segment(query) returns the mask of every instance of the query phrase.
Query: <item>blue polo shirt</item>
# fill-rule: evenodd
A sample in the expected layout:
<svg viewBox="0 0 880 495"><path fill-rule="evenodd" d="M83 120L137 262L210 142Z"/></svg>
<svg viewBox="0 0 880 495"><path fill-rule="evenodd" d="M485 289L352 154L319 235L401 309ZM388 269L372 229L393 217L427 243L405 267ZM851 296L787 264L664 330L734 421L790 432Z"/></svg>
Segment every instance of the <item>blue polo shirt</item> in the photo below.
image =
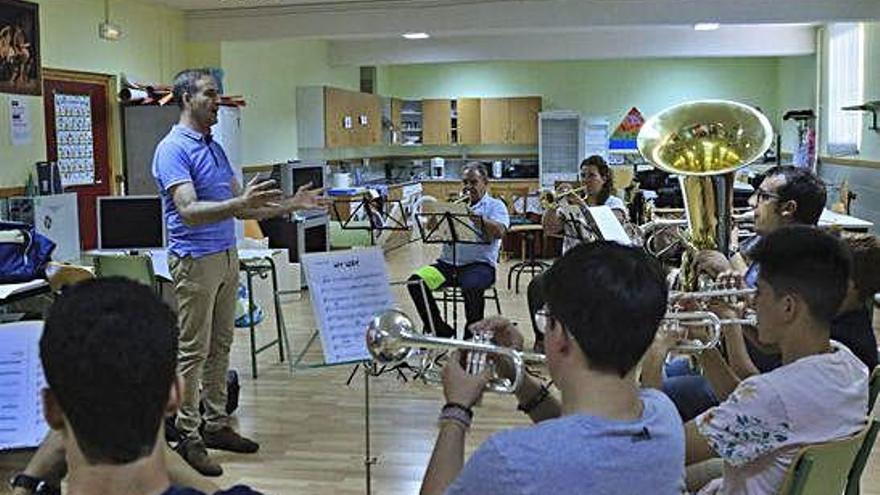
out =
<svg viewBox="0 0 880 495"><path fill-rule="evenodd" d="M233 217L218 222L194 226L187 226L178 212L171 195L171 187L188 182L192 183L199 201L226 201L234 196L233 183L235 175L225 153L220 145L212 140L210 135L203 135L188 127L179 124L174 126L157 146L152 166L152 172L160 192L165 210L164 214L168 239L168 252L180 257L191 256L197 258L223 251L235 247L235 227Z"/></svg>
<svg viewBox="0 0 880 495"><path fill-rule="evenodd" d="M496 267L501 245L501 239L490 240L487 236L481 235L482 240L489 242L485 244L456 244L455 261L458 266L481 262ZM492 197L487 193L475 204L469 207L476 214L502 224L508 229L510 225L509 213L503 201ZM451 244L443 244L440 260L451 265L453 261Z"/></svg>

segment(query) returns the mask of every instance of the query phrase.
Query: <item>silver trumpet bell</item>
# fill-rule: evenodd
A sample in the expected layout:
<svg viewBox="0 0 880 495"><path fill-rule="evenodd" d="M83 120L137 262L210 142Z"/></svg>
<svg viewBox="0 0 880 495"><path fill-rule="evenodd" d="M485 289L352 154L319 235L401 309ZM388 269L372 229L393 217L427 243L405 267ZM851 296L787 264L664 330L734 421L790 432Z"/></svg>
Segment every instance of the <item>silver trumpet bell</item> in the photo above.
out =
<svg viewBox="0 0 880 495"><path fill-rule="evenodd" d="M523 378L526 363L544 363L544 355L525 353L508 348L490 344L491 336L483 335L475 337L475 341L469 341L424 335L417 331L411 319L405 314L397 310L387 310L375 315L369 324L366 334L367 349L378 363L391 363L402 362L411 356L416 349L445 350L456 350L467 351L467 371L472 374L479 374L487 366L492 366L493 360L487 358L491 355L509 358L514 370L514 379L510 379L493 374L485 390L500 393L514 393L519 387ZM434 363L434 359L423 359L418 375L426 377L427 367Z"/></svg>

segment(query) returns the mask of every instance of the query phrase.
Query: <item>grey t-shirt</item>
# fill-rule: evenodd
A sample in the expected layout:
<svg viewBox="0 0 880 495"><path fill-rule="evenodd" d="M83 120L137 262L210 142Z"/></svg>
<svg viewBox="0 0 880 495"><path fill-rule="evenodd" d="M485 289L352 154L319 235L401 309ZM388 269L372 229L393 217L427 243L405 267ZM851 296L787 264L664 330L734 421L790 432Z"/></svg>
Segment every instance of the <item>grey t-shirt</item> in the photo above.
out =
<svg viewBox="0 0 880 495"><path fill-rule="evenodd" d="M681 494L684 490L684 470L685 444L683 426L673 403L660 391L645 388L641 393L644 409L642 417L635 421L614 421L595 416L572 415L542 422L533 426L496 433L474 453L446 494L470 494L527 494L654 495Z"/></svg>

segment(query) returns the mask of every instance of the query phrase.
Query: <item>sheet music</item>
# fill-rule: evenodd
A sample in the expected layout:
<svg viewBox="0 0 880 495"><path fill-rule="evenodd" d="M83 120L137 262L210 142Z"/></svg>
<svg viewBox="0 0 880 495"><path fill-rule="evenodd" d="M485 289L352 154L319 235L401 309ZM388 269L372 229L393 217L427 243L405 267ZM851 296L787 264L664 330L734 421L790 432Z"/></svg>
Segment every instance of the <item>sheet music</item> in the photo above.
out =
<svg viewBox="0 0 880 495"><path fill-rule="evenodd" d="M48 431L48 427L43 417L41 390L46 386L41 363L39 357L39 341L42 331L42 322L27 321L8 324L0 326L0 450L38 446Z"/></svg>
<svg viewBox="0 0 880 495"><path fill-rule="evenodd" d="M380 248L368 248L339 252L305 254L302 260L308 282L311 300L321 339L326 364L370 360L371 356L366 348L365 335L367 327L374 314L394 307L394 299L391 291L387 266Z"/></svg>
<svg viewBox="0 0 880 495"><path fill-rule="evenodd" d="M604 240L613 241L626 246L631 245L632 241L617 217L614 214L611 208L607 206L587 207L595 224Z"/></svg>
<svg viewBox="0 0 880 495"><path fill-rule="evenodd" d="M48 285L47 279L39 278L41 279L35 279L27 282L6 284L0 284L0 300L5 299L15 294Z"/></svg>

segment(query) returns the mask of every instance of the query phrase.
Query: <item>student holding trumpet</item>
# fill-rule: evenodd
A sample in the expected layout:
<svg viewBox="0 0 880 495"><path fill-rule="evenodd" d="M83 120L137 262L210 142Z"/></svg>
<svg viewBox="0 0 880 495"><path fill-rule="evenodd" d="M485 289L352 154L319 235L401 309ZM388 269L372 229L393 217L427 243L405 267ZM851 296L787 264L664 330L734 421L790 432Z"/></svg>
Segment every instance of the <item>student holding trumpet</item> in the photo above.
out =
<svg viewBox="0 0 880 495"><path fill-rule="evenodd" d="M623 200L612 194L614 188L613 177L610 167L601 156L593 155L582 161L580 168L581 187L574 189L565 184L557 194L551 193L541 198L545 208L542 220L545 235L563 234L563 254L580 242L578 236L564 228L559 207L566 203L584 210L589 206L609 206L621 222L625 223L627 217L626 208ZM532 279L528 287L527 296L532 325L535 335L535 351L543 352L543 335L539 330L535 318L535 314L545 302L541 287L541 274ZM586 196L581 196L580 191L584 191Z"/></svg>

